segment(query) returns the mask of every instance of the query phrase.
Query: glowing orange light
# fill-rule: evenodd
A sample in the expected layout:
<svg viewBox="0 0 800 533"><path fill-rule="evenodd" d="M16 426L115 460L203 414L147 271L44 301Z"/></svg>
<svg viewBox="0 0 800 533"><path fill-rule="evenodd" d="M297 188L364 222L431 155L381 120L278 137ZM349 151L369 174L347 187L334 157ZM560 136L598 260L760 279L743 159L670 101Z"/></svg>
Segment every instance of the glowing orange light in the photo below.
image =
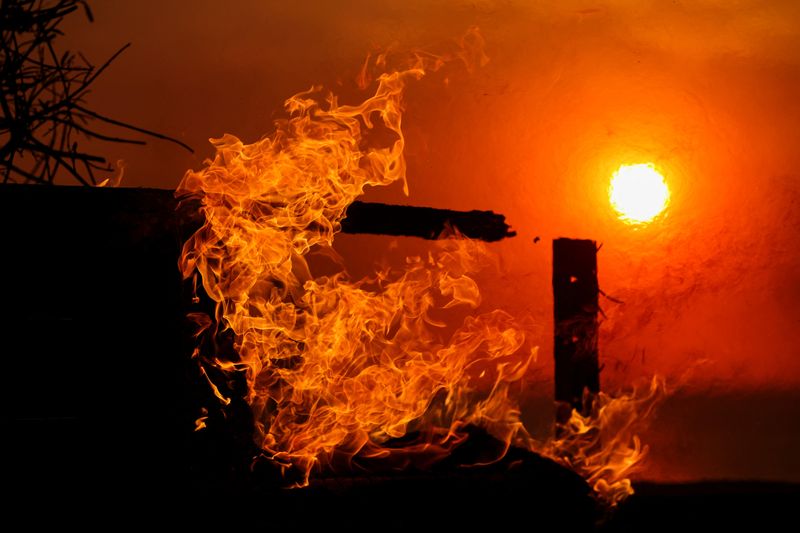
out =
<svg viewBox="0 0 800 533"><path fill-rule="evenodd" d="M663 392L660 382L617 398L598 393L588 414L575 411L556 437L540 440L529 434L521 420L521 401L538 354L530 327L503 310L478 311L482 299L475 274L493 260L484 244L457 236L436 241L426 255L408 257L403 267L382 270L355 282L346 272L320 276L306 259L313 249L331 249L349 205L369 187L405 182L403 95L406 84L444 66L445 57L414 53L396 69L388 68L384 55L375 60L375 76L360 76L371 90L360 104L339 105L336 97L317 88L291 97L286 101L286 118L276 122L274 132L249 145L229 134L213 141L217 152L200 171L187 171L177 191L178 197L198 197L205 223L184 245L179 264L186 279L201 280L205 295L217 304L213 317L199 310L188 315L199 336L231 332L237 356L230 359L197 346L192 357L222 409L232 404L228 375L247 383L246 398L253 412L253 436L262 453L259 458L282 470L291 484L305 487L314 473L349 466L360 472L372 466L420 469L446 457L469 436L471 427L480 428L502 443L497 460L512 446L540 453L576 471L588 481L602 500L613 506L633 492L627 475L646 453L635 433ZM439 318L447 308L461 309L464 319L450 325ZM202 431L214 418L204 406L194 424ZM476 29L460 47L483 43Z"/></svg>
<svg viewBox="0 0 800 533"><path fill-rule="evenodd" d="M622 165L613 175L609 189L609 196L611 204L618 213L620 219L630 224L642 224L650 222L667 207L670 197L669 189L663 177L651 163L646 164Z"/></svg>

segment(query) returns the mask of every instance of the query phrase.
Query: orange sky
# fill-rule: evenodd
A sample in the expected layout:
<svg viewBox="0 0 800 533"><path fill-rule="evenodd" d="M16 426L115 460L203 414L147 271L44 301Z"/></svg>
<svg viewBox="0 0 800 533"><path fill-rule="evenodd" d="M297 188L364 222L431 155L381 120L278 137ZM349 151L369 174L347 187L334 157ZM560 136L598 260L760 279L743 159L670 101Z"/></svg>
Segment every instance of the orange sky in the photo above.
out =
<svg viewBox="0 0 800 533"><path fill-rule="evenodd" d="M329 1L283 2L256 0L234 2L120 1L94 3L95 24L76 16L67 22L65 43L99 63L127 41L134 44L97 83L90 101L98 111L178 137L196 148L194 157L167 143L150 142L147 147L104 146L106 156L127 162L123 185L174 188L187 168L198 168L212 152L207 139L229 132L251 142L269 131L285 97L320 83L352 99L359 96L352 81L367 51L378 47L423 48L460 35L469 25L480 26L491 62L471 75L433 76L408 89L405 123L410 197L404 198L399 187L369 191L365 199L460 209L492 209L505 214L519 236L492 246L501 258L504 273L483 278L486 305L532 315L540 325L543 360L551 355L550 239L561 236L596 239L604 244L599 259L601 288L625 304L605 301L601 343L604 387L624 384L639 376L661 373L675 380L692 368L690 383L705 390L793 389L800 387L800 104L800 3L714 0L675 2L626 0L529 2L521 1L351 1L337 8ZM662 168L673 193L669 213L663 221L635 231L619 222L609 207L605 189L611 174L621 163L653 162ZM390 252L386 238L342 236L340 250L360 270ZM400 240L399 251L419 250L424 244Z"/></svg>

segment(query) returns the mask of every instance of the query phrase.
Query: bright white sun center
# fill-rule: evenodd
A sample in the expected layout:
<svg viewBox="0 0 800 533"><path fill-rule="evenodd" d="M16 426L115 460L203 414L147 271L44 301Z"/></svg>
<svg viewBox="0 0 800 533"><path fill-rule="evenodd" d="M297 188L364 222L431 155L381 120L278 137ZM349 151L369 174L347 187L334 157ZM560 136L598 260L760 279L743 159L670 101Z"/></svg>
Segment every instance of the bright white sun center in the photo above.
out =
<svg viewBox="0 0 800 533"><path fill-rule="evenodd" d="M656 170L652 164L623 165L613 174L609 189L609 196L611 204L618 213L620 218L626 222L633 224L640 224L652 221L669 203L670 193L662 175Z"/></svg>

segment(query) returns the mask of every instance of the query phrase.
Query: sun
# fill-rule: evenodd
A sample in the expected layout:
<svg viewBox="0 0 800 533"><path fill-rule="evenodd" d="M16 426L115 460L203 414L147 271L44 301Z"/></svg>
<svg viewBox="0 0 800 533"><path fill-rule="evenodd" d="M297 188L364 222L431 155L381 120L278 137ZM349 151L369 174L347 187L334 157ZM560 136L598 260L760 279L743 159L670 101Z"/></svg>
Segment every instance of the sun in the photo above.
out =
<svg viewBox="0 0 800 533"><path fill-rule="evenodd" d="M618 213L619 218L630 224L645 224L650 222L664 210L669 203L670 197L669 189L663 177L650 162L645 164L623 165L614 173L609 186L609 197L611 204Z"/></svg>

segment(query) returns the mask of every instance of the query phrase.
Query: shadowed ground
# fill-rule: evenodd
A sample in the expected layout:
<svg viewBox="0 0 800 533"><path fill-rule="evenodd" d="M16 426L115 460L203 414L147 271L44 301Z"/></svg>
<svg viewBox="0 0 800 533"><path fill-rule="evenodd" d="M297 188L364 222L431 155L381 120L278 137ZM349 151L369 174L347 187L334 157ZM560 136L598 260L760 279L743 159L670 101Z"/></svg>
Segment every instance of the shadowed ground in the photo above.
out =
<svg viewBox="0 0 800 533"><path fill-rule="evenodd" d="M2 466L13 512L32 525L47 522L88 523L110 513L126 521L148 521L155 511L166 511L182 524L212 516L269 530L271 526L347 527L353 530L400 530L460 527L591 530L598 516L585 483L569 471L527 452L513 449L501 463L484 468L458 469L459 459L493 445L486 436L477 435L449 461L428 472L327 477L302 490L283 490L269 472L249 469L252 454L247 407L240 402L225 416L212 410L208 431L193 432L200 407L215 405L190 355L194 344L185 316L191 290L180 278L176 264L181 245L193 227L174 211L174 200L164 191L125 192L68 188L0 187L0 230L2 234L0 329L4 347L3 417L5 449ZM770 524L791 518L798 502L798 485L732 482L673 485L645 484L603 527L616 531L641 531L660 526Z"/></svg>

